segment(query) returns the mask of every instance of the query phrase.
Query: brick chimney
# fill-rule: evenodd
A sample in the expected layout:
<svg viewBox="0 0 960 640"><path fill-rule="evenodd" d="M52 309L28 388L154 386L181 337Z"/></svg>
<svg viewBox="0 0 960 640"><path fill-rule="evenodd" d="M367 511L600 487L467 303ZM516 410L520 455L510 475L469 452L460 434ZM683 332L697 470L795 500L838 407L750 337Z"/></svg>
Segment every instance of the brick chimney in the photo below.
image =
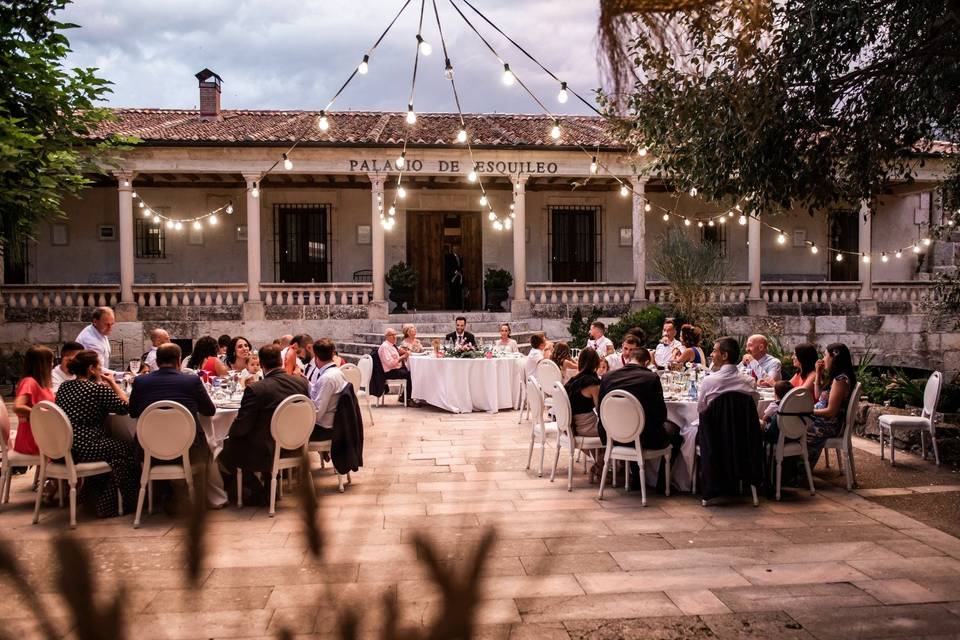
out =
<svg viewBox="0 0 960 640"><path fill-rule="evenodd" d="M194 75L199 80L200 98L200 119L220 119L220 103L221 89L222 79L216 73L206 68Z"/></svg>

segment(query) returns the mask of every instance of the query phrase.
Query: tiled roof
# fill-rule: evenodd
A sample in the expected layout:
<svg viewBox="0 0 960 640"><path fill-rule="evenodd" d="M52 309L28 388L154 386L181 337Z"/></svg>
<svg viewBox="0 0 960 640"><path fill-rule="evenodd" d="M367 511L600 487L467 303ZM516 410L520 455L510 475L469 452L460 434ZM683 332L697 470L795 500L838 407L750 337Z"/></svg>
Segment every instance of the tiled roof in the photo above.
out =
<svg viewBox="0 0 960 640"><path fill-rule="evenodd" d="M116 120L101 125L91 136L98 139L114 134L137 137L149 145L239 145L260 146L287 145L304 134L303 144L312 146L399 145L408 136L408 146L453 146L460 123L456 113L418 113L416 125L407 125L404 112L328 112L330 128L324 133L315 126L319 112L247 110L223 110L219 119L202 120L197 110L113 108ZM541 147L570 148L579 144L591 148L622 149L623 145L613 139L604 118L585 116L559 116L562 136L556 141L549 136L554 121L548 116L513 114L464 114L472 144L481 147Z"/></svg>

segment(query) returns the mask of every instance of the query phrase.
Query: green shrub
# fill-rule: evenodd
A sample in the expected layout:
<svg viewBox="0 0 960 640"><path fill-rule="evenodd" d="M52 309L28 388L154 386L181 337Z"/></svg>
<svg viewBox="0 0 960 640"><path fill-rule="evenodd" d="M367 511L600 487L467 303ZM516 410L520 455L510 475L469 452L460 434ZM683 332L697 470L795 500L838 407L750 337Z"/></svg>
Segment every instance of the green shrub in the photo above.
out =
<svg viewBox="0 0 960 640"><path fill-rule="evenodd" d="M627 332L634 327L641 327L647 336L647 346L655 345L662 333L662 326L667 316L663 310L655 306L650 306L641 310L622 316L619 321L608 326L605 334L615 345L619 346Z"/></svg>
<svg viewBox="0 0 960 640"><path fill-rule="evenodd" d="M585 348L589 334L590 324L598 318L600 311L597 307L592 308L587 318L584 320L580 307L577 307L572 315L569 327L569 333L571 337L569 344L570 348Z"/></svg>

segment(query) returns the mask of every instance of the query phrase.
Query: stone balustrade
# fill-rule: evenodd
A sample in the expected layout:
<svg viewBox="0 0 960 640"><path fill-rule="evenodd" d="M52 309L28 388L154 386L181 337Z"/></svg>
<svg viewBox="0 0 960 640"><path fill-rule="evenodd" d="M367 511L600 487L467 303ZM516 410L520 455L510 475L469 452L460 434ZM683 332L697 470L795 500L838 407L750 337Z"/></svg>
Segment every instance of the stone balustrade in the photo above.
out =
<svg viewBox="0 0 960 640"><path fill-rule="evenodd" d="M802 281L772 281L761 283L761 299L768 303L820 303L824 304L837 303L855 303L860 299L861 287L860 282L832 282L822 281L818 282Z"/></svg>
<svg viewBox="0 0 960 640"><path fill-rule="evenodd" d="M880 302L919 302L932 301L935 296L935 290L930 281L900 281L898 282L878 282L873 284L873 294L875 299Z"/></svg>
<svg viewBox="0 0 960 640"><path fill-rule="evenodd" d="M245 300L247 291L246 284L240 283L222 284L218 283L192 284L161 284L135 285L133 289L136 302L140 307L172 307L195 306L218 307L236 305L242 305Z"/></svg>
<svg viewBox="0 0 960 640"><path fill-rule="evenodd" d="M114 306L119 302L120 284L93 284L89 285L71 284L28 284L26 285L1 285L0 290L0 300L9 309L41 309L69 307L93 308L100 306Z"/></svg>
<svg viewBox="0 0 960 640"><path fill-rule="evenodd" d="M628 304L633 300L634 284L629 282L619 283L595 282L572 282L566 283L540 282L527 284L527 294L529 302L534 305L546 304L585 305Z"/></svg>
<svg viewBox="0 0 960 640"><path fill-rule="evenodd" d="M373 287L372 283L262 283L261 287L264 303L267 307L276 306L340 306L349 305L358 306L367 304L372 301Z"/></svg>

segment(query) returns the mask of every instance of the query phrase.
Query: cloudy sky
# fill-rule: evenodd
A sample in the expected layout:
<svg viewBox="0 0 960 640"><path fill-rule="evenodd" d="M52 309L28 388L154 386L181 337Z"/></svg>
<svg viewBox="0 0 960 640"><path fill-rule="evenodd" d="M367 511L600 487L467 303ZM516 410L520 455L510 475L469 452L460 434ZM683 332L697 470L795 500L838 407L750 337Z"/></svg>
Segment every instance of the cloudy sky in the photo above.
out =
<svg viewBox="0 0 960 640"><path fill-rule="evenodd" d="M206 66L223 77L223 108L280 109L320 109L325 105L400 8L402 0L77 0L60 17L83 27L69 33L73 51L69 66L95 66L115 87L110 106L195 108L199 100L195 73ZM597 0L471 0L487 17L588 100L600 83L596 51ZM501 82L502 67L446 0L436 0L464 111L541 113L539 108L520 86L506 87ZM413 0L370 60L370 73L356 78L338 101L335 109L372 110L405 110L410 88L420 2ZM417 111L455 111L449 83L443 76L443 57L431 2L427 0L422 35L434 48L433 54L421 60L414 102ZM463 12L547 107L559 113L588 113L574 98L561 107L555 98L560 87L458 0Z"/></svg>

